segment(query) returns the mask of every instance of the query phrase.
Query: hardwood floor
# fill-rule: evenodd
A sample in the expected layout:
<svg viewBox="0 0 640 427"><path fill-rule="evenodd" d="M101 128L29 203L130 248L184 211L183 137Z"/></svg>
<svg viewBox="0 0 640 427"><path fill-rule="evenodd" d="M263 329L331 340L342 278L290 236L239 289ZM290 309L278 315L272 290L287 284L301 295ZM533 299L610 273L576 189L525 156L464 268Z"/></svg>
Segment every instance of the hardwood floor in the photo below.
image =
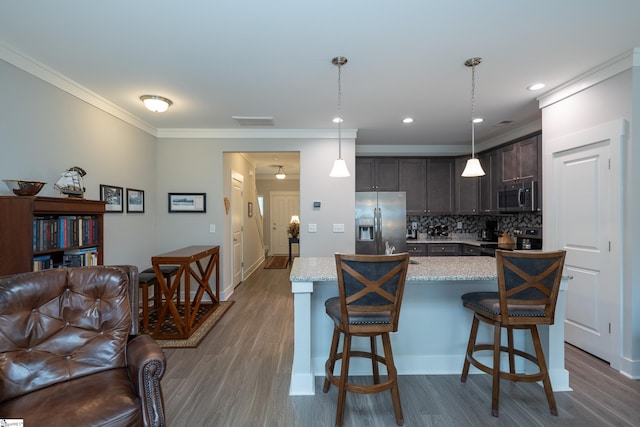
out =
<svg viewBox="0 0 640 427"><path fill-rule="evenodd" d="M169 427L190 426L256 426L309 427L334 425L337 395L334 387L326 394L322 393L322 378L316 378L316 396L288 397L293 348L293 297L290 291L289 269L260 269L236 288L232 299L236 302L196 349L166 349L167 371L162 381L168 423ZM501 382L500 418L491 417L491 382L488 375L470 375L466 384L461 384L459 375L399 376L399 383L405 426L640 426L640 383L620 375L605 363L567 344L566 363L573 392L555 392L559 413L558 418L550 415L543 389L536 384ZM349 393L347 397L344 427L395 426L390 394L358 395Z"/></svg>

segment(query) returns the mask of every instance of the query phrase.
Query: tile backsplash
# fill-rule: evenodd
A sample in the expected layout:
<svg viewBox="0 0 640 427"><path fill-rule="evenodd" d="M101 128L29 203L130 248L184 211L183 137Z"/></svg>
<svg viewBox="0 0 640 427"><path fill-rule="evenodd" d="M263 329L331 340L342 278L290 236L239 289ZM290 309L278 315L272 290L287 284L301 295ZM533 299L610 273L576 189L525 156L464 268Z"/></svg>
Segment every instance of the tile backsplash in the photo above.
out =
<svg viewBox="0 0 640 427"><path fill-rule="evenodd" d="M426 233L429 226L439 226L443 228L448 228L450 233L470 235L476 236L481 230L485 228L486 221L491 220L497 221L498 229L506 232L513 236L514 230L527 227L542 227L542 214L538 213L513 213L515 214L491 215L452 215L426 216L411 215L407 216L407 228L410 228L412 222L418 222L418 233ZM462 223L462 228L458 228L458 223Z"/></svg>

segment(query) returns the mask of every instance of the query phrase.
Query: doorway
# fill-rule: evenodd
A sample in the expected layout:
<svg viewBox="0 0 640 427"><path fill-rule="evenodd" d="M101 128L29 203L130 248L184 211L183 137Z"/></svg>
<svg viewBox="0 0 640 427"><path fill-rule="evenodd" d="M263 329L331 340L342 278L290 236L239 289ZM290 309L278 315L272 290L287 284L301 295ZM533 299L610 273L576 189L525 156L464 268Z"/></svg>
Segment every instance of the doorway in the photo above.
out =
<svg viewBox="0 0 640 427"><path fill-rule="evenodd" d="M271 234L270 238L271 244L271 255L288 255L289 248L288 233L288 229L292 215L299 215L299 202L300 196L299 191L274 191L270 193L270 218ZM294 247L291 251L294 251L298 248Z"/></svg>
<svg viewBox="0 0 640 427"><path fill-rule="evenodd" d="M244 201L244 191L243 187L244 183L244 179L243 175L232 171L232 191L231 196L232 226L231 234L232 240L232 249L233 281L232 286L235 288L244 279L243 246L244 235L243 231L244 215L243 211Z"/></svg>

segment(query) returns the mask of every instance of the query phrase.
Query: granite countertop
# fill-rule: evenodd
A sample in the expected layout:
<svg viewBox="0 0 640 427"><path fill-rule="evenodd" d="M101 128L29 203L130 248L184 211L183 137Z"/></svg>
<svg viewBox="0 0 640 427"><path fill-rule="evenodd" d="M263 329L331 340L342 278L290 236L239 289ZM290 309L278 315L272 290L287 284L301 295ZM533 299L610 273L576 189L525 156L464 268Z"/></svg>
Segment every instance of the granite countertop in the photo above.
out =
<svg viewBox="0 0 640 427"><path fill-rule="evenodd" d="M470 281L497 280L496 259L491 257L413 257L409 266L407 282L416 281ZM334 257L314 257L302 258L298 257L294 259L289 279L293 282L312 282L337 281L337 277Z"/></svg>

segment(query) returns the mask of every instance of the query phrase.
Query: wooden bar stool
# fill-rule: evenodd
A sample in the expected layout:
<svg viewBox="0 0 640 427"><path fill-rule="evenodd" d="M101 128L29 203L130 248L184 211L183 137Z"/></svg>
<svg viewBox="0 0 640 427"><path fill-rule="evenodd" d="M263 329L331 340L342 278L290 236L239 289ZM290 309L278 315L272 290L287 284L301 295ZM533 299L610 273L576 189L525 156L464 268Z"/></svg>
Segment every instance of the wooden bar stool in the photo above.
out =
<svg viewBox="0 0 640 427"><path fill-rule="evenodd" d="M142 300L141 300L143 315L143 332L149 334L149 286L154 286L153 308L157 310L161 305L161 297L158 283L154 272L143 272L138 275L139 288L142 289Z"/></svg>
<svg viewBox="0 0 640 427"><path fill-rule="evenodd" d="M516 252L496 250L496 256L498 279L498 292L473 292L462 295L463 306L473 311L474 315L462 373L461 382L465 383L471 365L492 376L492 415L498 417L500 378L512 381L533 382L542 381L549 406L552 415L557 415L557 408L539 335L537 325L553 325L555 310L566 253L564 250L544 253ZM531 333L535 354L530 354L522 350L514 348L513 329L527 329ZM494 340L492 344L476 344L479 321L494 327ZM515 369L515 356L526 359L539 367L539 373L517 373ZM475 352L484 350L493 351L493 366L488 366L478 361L474 356ZM509 363L509 372L500 370L500 352L507 352ZM506 347L501 345L501 328L506 328L508 342Z"/></svg>
<svg viewBox="0 0 640 427"><path fill-rule="evenodd" d="M328 392L331 384L338 386L338 398L336 418L336 426L342 426L344 419L346 392L369 394L390 390L397 424L403 426L403 418L397 382L397 373L393 358L389 333L397 331L400 310L409 262L409 255L404 253L393 255L335 255L338 280L339 297L330 298L325 303L326 313L335 322L330 354L325 366L326 376L322 392ZM371 358L373 374L373 385L359 385L348 382L349 366L351 357ZM353 336L370 338L370 352L350 350ZM388 379L380 383L378 363L385 365L388 373ZM381 336L385 356L378 355L376 351L376 336ZM340 376L333 375L336 360L342 360ZM344 334L343 350L338 354L338 345L341 334Z"/></svg>
<svg viewBox="0 0 640 427"><path fill-rule="evenodd" d="M172 278L178 271L179 267L173 265L159 266L167 285L167 288L171 288L171 282ZM149 273L156 275L153 268L147 268L140 274ZM176 293L176 302L178 306L180 303L180 294L179 289Z"/></svg>

